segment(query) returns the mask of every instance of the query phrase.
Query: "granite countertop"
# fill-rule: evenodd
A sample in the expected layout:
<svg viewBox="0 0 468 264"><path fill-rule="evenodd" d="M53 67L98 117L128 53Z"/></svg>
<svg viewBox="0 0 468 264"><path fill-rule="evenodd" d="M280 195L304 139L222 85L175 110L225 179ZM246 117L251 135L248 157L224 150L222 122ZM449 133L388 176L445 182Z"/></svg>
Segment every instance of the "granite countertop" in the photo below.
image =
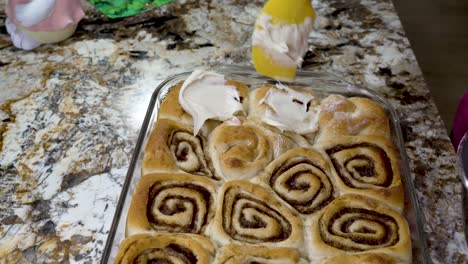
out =
<svg viewBox="0 0 468 264"><path fill-rule="evenodd" d="M87 14L73 37L59 44L43 46L31 52L20 51L10 45L4 25L4 0L0 0L0 155L0 263L68 262L95 263L100 259L141 124L153 89L168 76L202 66L225 64L250 65L250 38L254 22L263 2L242 0L204 1L193 0L179 1L154 11L127 19L107 20L88 6ZM349 81L379 91L394 105L401 118L417 196L423 213L430 254L434 263L467 263L468 250L464 242L461 217L461 185L456 171L454 151L393 6L390 0L331 0L313 2L318 14L317 29L310 36L310 50L305 59L304 68L334 73Z"/></svg>

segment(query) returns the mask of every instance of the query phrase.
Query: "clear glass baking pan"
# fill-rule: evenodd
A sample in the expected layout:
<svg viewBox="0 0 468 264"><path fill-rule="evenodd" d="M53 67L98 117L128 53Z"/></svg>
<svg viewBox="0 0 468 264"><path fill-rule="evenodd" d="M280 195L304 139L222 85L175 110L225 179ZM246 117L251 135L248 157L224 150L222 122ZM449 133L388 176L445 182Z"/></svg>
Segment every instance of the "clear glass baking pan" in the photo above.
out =
<svg viewBox="0 0 468 264"><path fill-rule="evenodd" d="M322 98L330 94L340 94L346 97L356 96L367 97L381 105L387 112L390 118L393 142L399 151L401 174L405 192L405 210L404 215L408 221L410 229L413 249L413 263L432 263L428 254L425 234L423 228L423 221L418 204L413 183L410 176L410 171L399 119L396 111L388 102L374 91L356 86L329 74L307 71L299 71L294 82L287 84L309 88ZM153 94L139 135L117 207L106 245L102 256L101 263L113 263L121 243L125 237L125 229L127 214L136 184L141 176L141 169L145 146L158 116L158 110L167 93L177 84L185 80L191 73L182 73L167 79L156 88ZM227 79L243 82L253 89L260 87L263 83L276 83L276 81L257 74L253 68L240 66L221 66L209 70L225 75Z"/></svg>

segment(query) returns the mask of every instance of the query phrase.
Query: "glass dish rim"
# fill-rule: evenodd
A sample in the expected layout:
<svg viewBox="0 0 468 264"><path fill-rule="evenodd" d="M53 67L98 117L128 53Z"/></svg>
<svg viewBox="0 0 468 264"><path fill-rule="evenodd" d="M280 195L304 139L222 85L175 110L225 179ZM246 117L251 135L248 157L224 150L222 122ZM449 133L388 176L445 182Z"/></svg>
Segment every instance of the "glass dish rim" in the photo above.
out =
<svg viewBox="0 0 468 264"><path fill-rule="evenodd" d="M290 85L298 84L302 78L311 78L318 80L337 82L346 86L349 92L353 92L376 99L379 104L383 105L388 112L395 134L396 144L400 158L400 169L405 179L404 188L410 190L406 192L410 194L410 202L415 215L416 233L421 247L421 252L423 263L432 263L430 256L428 252L427 238L423 227L424 221L416 194L414 184L411 178L411 173L399 117L397 112L391 103L377 92L373 90L351 83L332 73L306 70L298 70L295 81L289 82L281 82ZM175 80L181 79L191 74L194 69L170 76L164 80L154 89L136 142L135 147L123 185L120 194L104 249L102 253L100 263L108 263L112 250L114 240L119 223L122 218L122 211L124 207L137 162L146 137L152 116L162 89ZM244 76L267 82L277 83L278 81L272 79L258 74L253 67L249 66L233 65L219 65L204 68L203 69L230 76Z"/></svg>

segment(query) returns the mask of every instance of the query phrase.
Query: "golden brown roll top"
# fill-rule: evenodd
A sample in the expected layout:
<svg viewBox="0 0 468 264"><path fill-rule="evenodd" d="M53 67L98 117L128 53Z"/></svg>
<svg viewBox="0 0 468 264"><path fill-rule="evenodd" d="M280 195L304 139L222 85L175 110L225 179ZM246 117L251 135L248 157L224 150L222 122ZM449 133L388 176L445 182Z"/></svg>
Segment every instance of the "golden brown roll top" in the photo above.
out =
<svg viewBox="0 0 468 264"><path fill-rule="evenodd" d="M363 253L361 254L345 254L313 261L310 263L315 264L406 264L412 262L406 262L399 259L386 254L376 253Z"/></svg>
<svg viewBox="0 0 468 264"><path fill-rule="evenodd" d="M403 212L404 204L404 192L400 174L398 155L391 142L384 138L369 136L344 136L342 137L337 137L332 140L319 143L315 147L322 150L328 157L333 165L335 178L338 187L341 193L352 193L370 196L387 204L400 212Z"/></svg>
<svg viewBox="0 0 468 264"><path fill-rule="evenodd" d="M218 205L213 223L209 228L209 236L223 245L233 243L277 247L290 247L301 249L303 244L302 228L302 224L299 218L293 214L290 210L277 201L270 193L260 186L246 181L231 181L224 184L218 194Z"/></svg>
<svg viewBox="0 0 468 264"><path fill-rule="evenodd" d="M334 199L337 194L336 187L334 186L333 179L329 165L326 159L318 152L314 150L305 148L297 148L288 151L280 156L267 166L264 173L259 178L266 185L287 204L300 213L306 215L312 214L322 208Z"/></svg>
<svg viewBox="0 0 468 264"><path fill-rule="evenodd" d="M115 264L156 263L201 264L210 264L215 251L213 245L207 238L195 235L183 235L167 234L155 235L143 234L129 237L123 241L115 260Z"/></svg>
<svg viewBox="0 0 468 264"><path fill-rule="evenodd" d="M213 264L250 264L254 263L261 264L303 264L308 263L303 259L301 259L299 253L295 250L291 248L270 248L255 246L245 246L235 245L231 244L224 247L218 252L215 260Z"/></svg>
<svg viewBox="0 0 468 264"><path fill-rule="evenodd" d="M221 176L225 181L239 179L249 179L255 176L261 171L276 157L295 145L295 143L282 135L271 131L245 120L241 120L241 123L237 124L230 122L225 122L219 126L211 133L208 141L209 151L216 174Z"/></svg>
<svg viewBox="0 0 468 264"><path fill-rule="evenodd" d="M180 122L185 122L192 125L192 119L191 115L184 111L182 107L179 102L179 94L183 84L183 82L181 82L169 90L169 91L162 102L158 114L158 118L164 118L169 119L176 120Z"/></svg>
<svg viewBox="0 0 468 264"><path fill-rule="evenodd" d="M368 135L379 136L387 138L391 137L390 123L386 112L380 105L370 99L362 97L353 97L349 98L339 95L331 95L321 101L320 126L319 132L315 141L333 140L334 137L348 135Z"/></svg>
<svg viewBox="0 0 468 264"><path fill-rule="evenodd" d="M408 225L405 219L397 212L389 207L382 204L376 200L364 196L356 195L345 195L336 199L328 205L316 215L309 219L306 225L306 234L308 237L306 248L311 259L316 259L350 253L384 253L406 261L411 261L411 242Z"/></svg>
<svg viewBox="0 0 468 264"><path fill-rule="evenodd" d="M158 172L183 172L203 176L217 180L220 178L216 176L211 160L207 152L207 141L201 132L196 136L193 135L193 129L188 125L167 119L159 119L154 126L145 149L145 153L143 163L143 174Z"/></svg>
<svg viewBox="0 0 468 264"><path fill-rule="evenodd" d="M149 174L142 177L138 183L134 193L128 213L127 224L127 235L133 235L142 233L161 232L190 233L202 234L206 227L211 221L214 215L215 209L215 205L216 185L210 180L203 177L184 174Z"/></svg>
<svg viewBox="0 0 468 264"><path fill-rule="evenodd" d="M226 83L227 85L231 85L236 87L236 88L239 93L240 97L240 101L243 105L244 111L243 115L247 115L249 108L249 100L250 88L245 84L241 82L232 80L227 80Z"/></svg>

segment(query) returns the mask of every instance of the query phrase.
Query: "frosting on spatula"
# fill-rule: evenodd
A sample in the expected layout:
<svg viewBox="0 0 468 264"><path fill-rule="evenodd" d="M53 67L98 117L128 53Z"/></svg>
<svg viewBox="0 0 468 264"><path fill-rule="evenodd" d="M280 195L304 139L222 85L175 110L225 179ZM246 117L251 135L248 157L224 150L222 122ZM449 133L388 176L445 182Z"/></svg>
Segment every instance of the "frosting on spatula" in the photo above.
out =
<svg viewBox="0 0 468 264"><path fill-rule="evenodd" d="M308 49L308 37L313 27L313 21L310 17L305 18L304 23L300 24L275 24L271 23L272 17L266 14L261 14L256 21L258 27L253 34L253 45L258 45L262 47L267 55L274 61L288 67L300 67L303 61L303 57Z"/></svg>

